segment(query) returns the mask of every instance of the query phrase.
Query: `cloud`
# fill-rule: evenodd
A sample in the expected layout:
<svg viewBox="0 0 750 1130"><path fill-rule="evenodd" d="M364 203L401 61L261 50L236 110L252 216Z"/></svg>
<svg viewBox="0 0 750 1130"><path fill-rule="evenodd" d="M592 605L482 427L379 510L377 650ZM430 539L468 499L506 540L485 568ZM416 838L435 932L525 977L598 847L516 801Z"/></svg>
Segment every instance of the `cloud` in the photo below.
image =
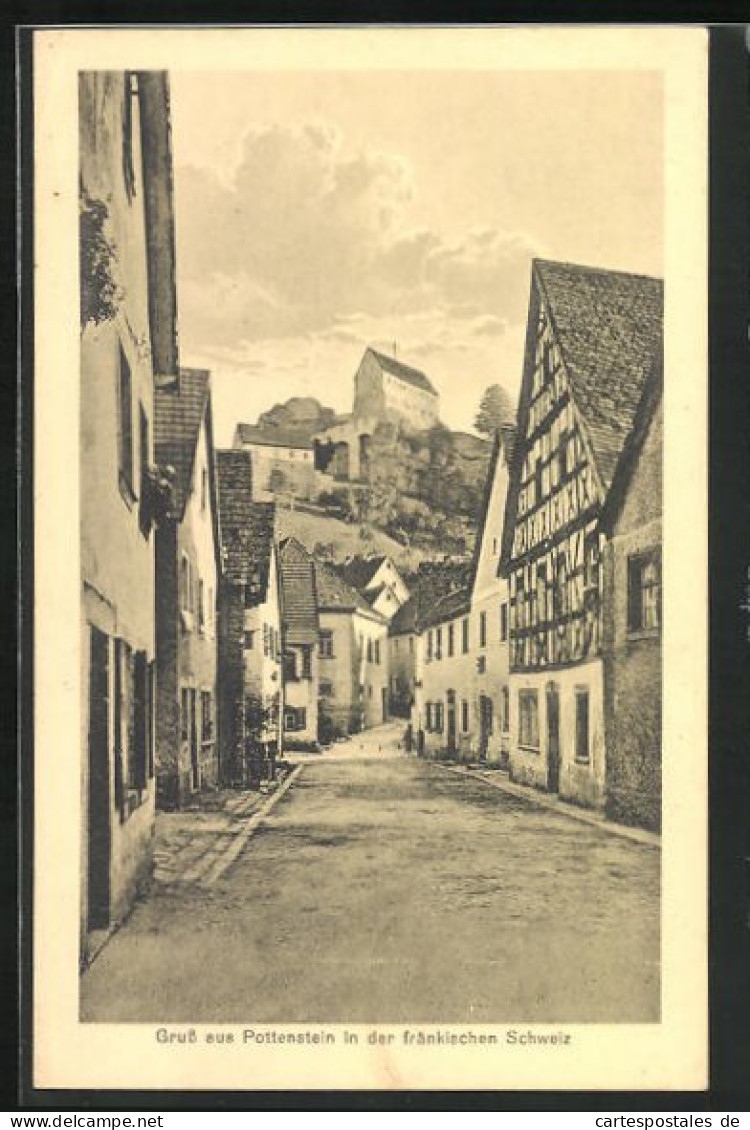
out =
<svg viewBox="0 0 750 1130"><path fill-rule="evenodd" d="M342 344L353 343L372 319L388 324L403 317L422 317L435 333L451 322L461 322L463 334L500 335L505 318L520 319L525 311L529 258L539 251L522 235L482 227L448 235L418 225L418 190L410 166L401 155L377 151L349 152L340 133L324 122L293 127L272 126L248 131L233 182L227 185L212 169L183 166L177 169L177 215L181 337L188 347L228 346L326 333Z"/></svg>

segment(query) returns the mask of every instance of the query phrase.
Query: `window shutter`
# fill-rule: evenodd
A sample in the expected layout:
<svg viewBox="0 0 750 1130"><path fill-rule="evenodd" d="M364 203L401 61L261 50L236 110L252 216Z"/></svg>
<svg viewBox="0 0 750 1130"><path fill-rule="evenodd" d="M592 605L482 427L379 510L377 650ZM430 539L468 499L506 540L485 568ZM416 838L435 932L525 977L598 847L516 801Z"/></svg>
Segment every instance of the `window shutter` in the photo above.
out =
<svg viewBox="0 0 750 1130"><path fill-rule="evenodd" d="M125 820L124 803L124 781L122 741L123 737L123 642L120 638L115 640L114 665L115 686L114 691L114 753L115 787L115 803L120 815L121 822Z"/></svg>
<svg viewBox="0 0 750 1130"><path fill-rule="evenodd" d="M627 565L627 628L631 631L638 630L641 626L641 561L636 558L629 558Z"/></svg>

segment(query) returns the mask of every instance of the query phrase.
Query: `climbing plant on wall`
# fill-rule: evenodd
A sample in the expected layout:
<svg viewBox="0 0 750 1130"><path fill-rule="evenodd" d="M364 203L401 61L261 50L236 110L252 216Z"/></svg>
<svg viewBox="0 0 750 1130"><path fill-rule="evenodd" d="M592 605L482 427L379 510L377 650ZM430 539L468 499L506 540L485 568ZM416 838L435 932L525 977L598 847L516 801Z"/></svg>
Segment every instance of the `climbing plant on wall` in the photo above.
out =
<svg viewBox="0 0 750 1130"><path fill-rule="evenodd" d="M114 276L114 265L117 259L116 246L108 237L105 229L108 216L107 204L90 196L82 186L79 193L80 294L81 331L89 323L98 325L113 318L123 294Z"/></svg>

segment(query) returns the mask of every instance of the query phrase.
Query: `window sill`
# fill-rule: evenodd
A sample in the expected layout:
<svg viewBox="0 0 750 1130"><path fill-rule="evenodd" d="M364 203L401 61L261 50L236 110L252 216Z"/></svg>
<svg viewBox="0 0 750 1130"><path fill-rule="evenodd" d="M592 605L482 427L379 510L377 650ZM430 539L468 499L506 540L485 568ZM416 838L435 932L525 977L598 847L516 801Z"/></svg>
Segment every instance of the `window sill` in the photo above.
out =
<svg viewBox="0 0 750 1130"><path fill-rule="evenodd" d="M658 639L660 636L660 628L650 628L648 629L640 629L628 630L626 634L626 640L629 642L634 641L638 641L646 639Z"/></svg>
<svg viewBox="0 0 750 1130"><path fill-rule="evenodd" d="M524 752L540 754L541 750L541 746L536 746L525 744L519 742L518 749Z"/></svg>
<svg viewBox="0 0 750 1130"><path fill-rule="evenodd" d="M574 759L574 764L581 767L589 767L591 763L590 757L583 758L576 756Z"/></svg>

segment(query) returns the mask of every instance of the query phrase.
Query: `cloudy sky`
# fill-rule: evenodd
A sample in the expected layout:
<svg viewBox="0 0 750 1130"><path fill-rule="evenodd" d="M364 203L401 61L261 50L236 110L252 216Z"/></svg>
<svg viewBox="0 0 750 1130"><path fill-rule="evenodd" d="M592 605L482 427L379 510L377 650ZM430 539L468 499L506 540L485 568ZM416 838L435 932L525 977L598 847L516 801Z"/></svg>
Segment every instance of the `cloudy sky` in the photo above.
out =
<svg viewBox="0 0 750 1130"><path fill-rule="evenodd" d="M662 275L662 79L655 73L354 72L203 74L171 74L177 227L181 356L184 364L208 366L214 373L216 442L228 444L238 419L254 422L259 412L292 395L313 395L342 412L351 408L352 377L367 343L397 343L398 357L426 371L440 391L442 419L451 427L469 429L484 387L498 381L515 397L519 383L531 259L534 255L650 274Z"/></svg>

